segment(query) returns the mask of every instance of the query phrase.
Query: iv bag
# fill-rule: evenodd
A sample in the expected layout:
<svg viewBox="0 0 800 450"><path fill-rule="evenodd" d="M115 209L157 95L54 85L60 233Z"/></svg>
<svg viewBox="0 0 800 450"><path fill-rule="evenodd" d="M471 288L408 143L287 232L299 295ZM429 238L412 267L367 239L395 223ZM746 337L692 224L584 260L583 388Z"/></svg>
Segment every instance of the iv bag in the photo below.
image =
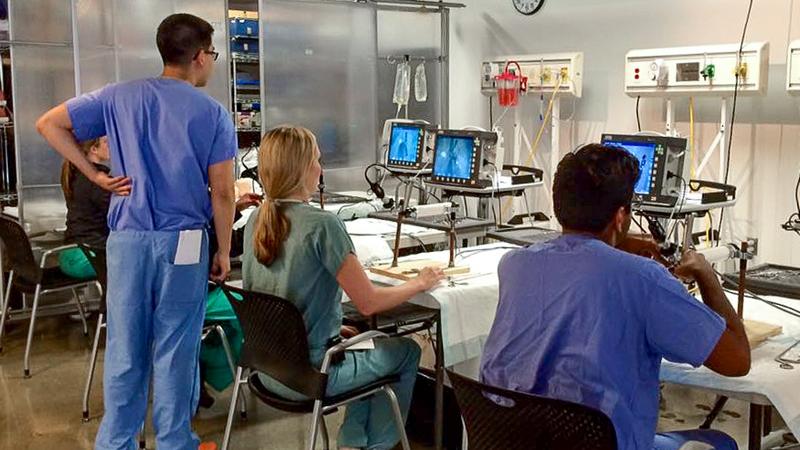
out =
<svg viewBox="0 0 800 450"><path fill-rule="evenodd" d="M406 106L408 103L410 95L411 71L410 66L408 62L400 62L397 66L393 97L393 103L399 106Z"/></svg>
<svg viewBox="0 0 800 450"><path fill-rule="evenodd" d="M416 66L414 84L415 82L415 97L416 101L421 103L426 102L428 94L427 89L427 84L425 68L423 60L417 67Z"/></svg>

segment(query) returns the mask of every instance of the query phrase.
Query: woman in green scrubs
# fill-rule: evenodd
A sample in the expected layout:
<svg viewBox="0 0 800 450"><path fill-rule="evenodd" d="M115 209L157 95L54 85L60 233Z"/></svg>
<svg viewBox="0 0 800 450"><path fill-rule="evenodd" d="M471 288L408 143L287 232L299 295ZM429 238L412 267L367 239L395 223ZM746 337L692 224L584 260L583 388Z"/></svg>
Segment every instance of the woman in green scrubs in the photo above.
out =
<svg viewBox="0 0 800 450"><path fill-rule="evenodd" d="M313 134L305 128L284 126L269 131L262 139L259 156L259 176L265 191L265 198L258 211L253 213L245 231L243 279L245 289L276 295L294 303L303 315L307 331L312 363L319 367L329 343L340 336L349 337L352 332L342 330L342 289L346 292L361 314L370 315L396 307L416 294L434 287L445 276L440 269L426 268L414 279L396 287L377 287L371 283L355 255L353 244L340 219L334 214L309 205L307 201L316 189L321 171L320 152ZM398 374L401 380L393 386L405 418L408 411L419 362L420 350L416 343L407 338L376 339L374 350L346 352L344 361L332 366L326 393L333 395L354 389L388 375ZM384 395L376 395L349 405L338 435L338 449L390 449L400 442L389 401ZM267 387L288 398L303 397L264 375L262 380Z"/></svg>

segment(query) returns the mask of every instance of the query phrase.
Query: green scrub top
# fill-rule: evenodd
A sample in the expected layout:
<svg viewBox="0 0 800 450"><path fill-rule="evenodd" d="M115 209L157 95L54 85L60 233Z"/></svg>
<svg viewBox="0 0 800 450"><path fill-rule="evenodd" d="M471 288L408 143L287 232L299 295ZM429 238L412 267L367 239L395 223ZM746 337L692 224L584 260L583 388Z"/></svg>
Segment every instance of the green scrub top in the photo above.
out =
<svg viewBox="0 0 800 450"><path fill-rule="evenodd" d="M347 256L355 253L353 244L341 220L333 213L321 210L303 203L284 203L282 207L290 224L290 232L277 258L268 266L261 264L255 257L253 245L253 231L259 211L253 211L246 226L243 259L243 287L248 290L271 294L288 300L295 304L303 315L309 341L311 362L320 366L329 340L339 335L342 322L342 310L341 306L342 290L336 279L336 274Z"/></svg>

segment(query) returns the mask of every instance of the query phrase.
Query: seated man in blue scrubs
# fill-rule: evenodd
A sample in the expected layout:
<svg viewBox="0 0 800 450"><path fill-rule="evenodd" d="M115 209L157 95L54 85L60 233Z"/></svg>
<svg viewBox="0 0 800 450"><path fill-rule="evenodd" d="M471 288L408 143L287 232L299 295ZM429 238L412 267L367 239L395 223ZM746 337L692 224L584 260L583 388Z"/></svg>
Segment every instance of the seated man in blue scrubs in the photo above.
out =
<svg viewBox="0 0 800 450"><path fill-rule="evenodd" d="M499 263L500 298L496 316L481 362L481 379L486 384L587 405L605 413L614 422L619 450L677 449L689 441L702 441L717 449L736 450L736 442L722 432L703 430L656 434L659 404L659 370L662 359L706 367L725 376L745 376L750 368L750 351L743 324L726 298L710 264L701 255L687 251L673 274L698 283L703 303L689 294L683 284L658 262L620 250L625 247L630 224L633 189L639 174L638 160L621 148L590 144L567 156L559 163L553 186L554 212L564 232L558 239L509 252Z"/></svg>

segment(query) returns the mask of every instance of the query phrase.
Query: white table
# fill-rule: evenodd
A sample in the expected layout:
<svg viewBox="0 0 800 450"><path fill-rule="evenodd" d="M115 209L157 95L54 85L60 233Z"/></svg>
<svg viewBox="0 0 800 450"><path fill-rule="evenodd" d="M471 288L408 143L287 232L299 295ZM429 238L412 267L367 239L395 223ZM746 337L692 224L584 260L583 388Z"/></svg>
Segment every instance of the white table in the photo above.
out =
<svg viewBox="0 0 800 450"><path fill-rule="evenodd" d="M445 366L452 366L461 362L480 356L494 319L499 295L497 267L502 256L516 246L500 243L464 248L456 259L456 265L470 267L470 273L453 277L453 284L444 281L437 289L417 295L410 300L413 303L432 308L441 309L443 346ZM447 262L450 256L447 251L420 254L402 258L402 261L425 259ZM370 279L381 284L393 285L400 284L397 280L370 273Z"/></svg>
<svg viewBox="0 0 800 450"><path fill-rule="evenodd" d="M783 334L770 339L751 352L751 372L744 377L732 378L719 375L704 367L695 369L690 366L668 362L662 363L661 374L662 381L709 391L717 394L751 403L751 414L758 416L763 406L772 406L777 410L795 436L800 436L800 364L792 370L782 369L774 359L793 343L800 339L800 319L788 315L757 300L746 298L744 309L744 318L783 326ZM751 426L751 447L761 440L759 417L752 417L750 422ZM764 297L764 298L800 309L800 301L776 297ZM729 299L735 306L737 298L733 295L729 295Z"/></svg>

